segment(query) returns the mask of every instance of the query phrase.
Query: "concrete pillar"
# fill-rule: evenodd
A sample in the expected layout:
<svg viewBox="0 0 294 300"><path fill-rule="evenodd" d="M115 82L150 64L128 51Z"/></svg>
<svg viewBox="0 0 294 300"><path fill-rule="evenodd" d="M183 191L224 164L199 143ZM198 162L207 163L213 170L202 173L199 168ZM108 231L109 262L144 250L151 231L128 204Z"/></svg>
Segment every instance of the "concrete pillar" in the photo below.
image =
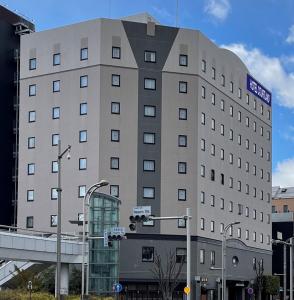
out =
<svg viewBox="0 0 294 300"><path fill-rule="evenodd" d="M245 293L246 289L244 288L242 288L242 300L245 300Z"/></svg>
<svg viewBox="0 0 294 300"><path fill-rule="evenodd" d="M195 296L196 296L195 299L197 300L201 300L201 286L200 282L197 282L196 280L195 289L196 287Z"/></svg>
<svg viewBox="0 0 294 300"><path fill-rule="evenodd" d="M62 263L61 265L60 282L60 294L63 295L68 295L69 289L69 264ZM56 285L57 276L55 276L55 297L56 295L56 291L57 283Z"/></svg>

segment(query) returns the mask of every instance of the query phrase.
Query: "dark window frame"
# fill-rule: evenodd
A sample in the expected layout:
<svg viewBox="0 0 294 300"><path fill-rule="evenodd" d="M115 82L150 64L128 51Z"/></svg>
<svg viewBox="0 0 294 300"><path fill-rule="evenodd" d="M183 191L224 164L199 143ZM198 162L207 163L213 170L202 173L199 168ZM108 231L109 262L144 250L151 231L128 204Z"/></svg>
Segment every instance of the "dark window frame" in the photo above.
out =
<svg viewBox="0 0 294 300"><path fill-rule="evenodd" d="M121 85L121 78L120 74L111 74L111 86L114 87L120 87ZM118 84L114 84L114 77L118 77Z"/></svg>
<svg viewBox="0 0 294 300"><path fill-rule="evenodd" d="M79 112L80 116L82 116L87 115L88 111L88 106L87 102L82 102L81 104L80 102L80 107ZM86 107L86 112L84 113L82 113L82 106L85 105Z"/></svg>
<svg viewBox="0 0 294 300"><path fill-rule="evenodd" d="M155 63L157 62L157 58L156 60L157 56L157 52L152 50L144 50L144 62L149 63ZM149 53L154 53L155 55L155 61L150 60L146 60L146 54Z"/></svg>
<svg viewBox="0 0 294 300"><path fill-rule="evenodd" d="M155 160L145 159L143 161L143 172L155 172L155 167L156 169L155 165L155 163L156 165ZM154 168L153 170L149 170L145 169L145 167L144 163L148 161L149 162L153 162Z"/></svg>
<svg viewBox="0 0 294 300"><path fill-rule="evenodd" d="M110 195L118 198L119 196L120 190L119 185L110 185L109 189L109 193ZM116 187L118 192L117 195L112 195L111 190L112 188Z"/></svg>
<svg viewBox="0 0 294 300"><path fill-rule="evenodd" d="M179 81L179 93L183 94L187 94L188 92L188 82L186 81ZM185 91L181 91L181 85L184 84L185 84Z"/></svg>
<svg viewBox="0 0 294 300"><path fill-rule="evenodd" d="M81 75L80 78L80 88L87 88L89 84L88 79L88 75ZM87 78L87 84L86 85L82 85L82 80L83 78Z"/></svg>
<svg viewBox="0 0 294 300"><path fill-rule="evenodd" d="M179 66L182 66L187 67L188 65L188 55L184 54L179 54ZM186 64L182 64L181 62L181 58L184 57L186 58Z"/></svg>
<svg viewBox="0 0 294 300"><path fill-rule="evenodd" d="M36 70L37 66L37 59L36 58L32 58L30 59L29 60L29 70ZM35 63L34 67L32 67L32 62L36 62Z"/></svg>
<svg viewBox="0 0 294 300"><path fill-rule="evenodd" d="M178 174L187 174L187 162L183 162L182 161L178 162ZM185 168L184 172L180 171L180 165L186 166L185 167Z"/></svg>
<svg viewBox="0 0 294 300"><path fill-rule="evenodd" d="M33 136L30 137L29 136L27 142L28 140L28 144L26 145L28 145L28 149L34 149L35 148L35 144L36 138ZM34 140L33 145L34 146L30 146L30 140L33 139Z"/></svg>
<svg viewBox="0 0 294 300"><path fill-rule="evenodd" d="M187 108L179 108L179 120L187 120L187 116L188 112ZM185 118L182 118L181 115L181 111L185 111Z"/></svg>
<svg viewBox="0 0 294 300"><path fill-rule="evenodd" d="M52 119L55 120L60 119L60 107L59 106L57 107L53 107L52 110ZM55 118L54 113L57 109L58 113L58 117L56 117Z"/></svg>
<svg viewBox="0 0 294 300"><path fill-rule="evenodd" d="M178 189L178 201L187 201L187 190L182 188ZM180 199L179 194L180 196L180 192L181 192L184 191L185 192L185 196L184 199Z"/></svg>
<svg viewBox="0 0 294 300"><path fill-rule="evenodd" d="M157 80L155 78L151 78L148 77L144 78L144 90L155 91L157 88ZM154 88L147 88L145 82L146 84L146 80L150 80L154 81Z"/></svg>
<svg viewBox="0 0 294 300"><path fill-rule="evenodd" d="M145 186L143 186L143 197L141 198L146 199L155 199L155 187ZM153 191L153 196L151 197L145 197L144 194L144 189L152 189Z"/></svg>
<svg viewBox="0 0 294 300"><path fill-rule="evenodd" d="M53 61L52 60L52 65L55 66L61 65L61 53L60 52L58 53L54 53L52 57ZM55 60L56 57L59 57L59 63L56 63Z"/></svg>
<svg viewBox="0 0 294 300"><path fill-rule="evenodd" d="M79 133L79 143L84 143L88 141L88 134L87 130L80 130ZM81 139L81 134L84 133L86 134L86 139L84 140Z"/></svg>
<svg viewBox="0 0 294 300"><path fill-rule="evenodd" d="M35 199L35 190L33 189L29 189L31 190L27 190L27 202L33 202ZM33 192L33 198L31 201L29 198L29 193L32 192Z"/></svg>
<svg viewBox="0 0 294 300"><path fill-rule="evenodd" d="M60 90L60 80L54 80L52 83L52 91L53 93L57 93L60 92L61 88ZM55 88L55 83L59 82L57 83L59 83L58 89L56 91Z"/></svg>
<svg viewBox="0 0 294 300"><path fill-rule="evenodd" d="M116 46L112 46L112 59L121 59L121 47ZM119 56L114 56L114 50L117 49L119 50Z"/></svg>
<svg viewBox="0 0 294 300"><path fill-rule="evenodd" d="M83 157L79 158L79 170L87 170L87 158L86 157ZM81 168L81 160L85 160L86 162L86 167L85 168Z"/></svg>
<svg viewBox="0 0 294 300"><path fill-rule="evenodd" d="M143 132L143 144L149 145L153 145L156 144L156 133L152 132ZM152 134L154 137L154 142L153 143L149 143L145 142L145 137L144 139L145 135L146 134Z"/></svg>
<svg viewBox="0 0 294 300"><path fill-rule="evenodd" d="M151 118L155 118L156 116L156 106L154 105L144 105L144 117ZM154 115L146 115L145 112L145 108L147 108L147 107L155 109L154 110Z"/></svg>
<svg viewBox="0 0 294 300"><path fill-rule="evenodd" d="M121 115L120 114L120 102L111 102L111 114ZM119 111L118 112L114 112L113 109L113 105L118 105Z"/></svg>
<svg viewBox="0 0 294 300"><path fill-rule="evenodd" d="M144 262L152 262L153 264L154 260L154 247L144 246L142 246L142 253L141 261ZM148 250L146 249L151 250L151 257L149 260L148 258L144 259L143 256L143 255L147 255L144 253L143 254L144 249L146 250Z"/></svg>
<svg viewBox="0 0 294 300"><path fill-rule="evenodd" d="M83 61L88 60L88 47L84 47L80 49L80 61ZM87 56L84 58L83 57L83 53L86 49Z"/></svg>
<svg viewBox="0 0 294 300"><path fill-rule="evenodd" d="M119 157L110 157L110 169L113 170L119 170L120 168L120 161ZM114 160L118 160L116 161L118 162L117 167L113 167L112 164L112 163Z"/></svg>
<svg viewBox="0 0 294 300"><path fill-rule="evenodd" d="M120 142L120 130L116 129L111 129L111 142ZM117 140L113 139L113 133L116 132L118 133L118 139Z"/></svg>
<svg viewBox="0 0 294 300"><path fill-rule="evenodd" d="M26 228L34 228L34 216L27 216L26 219ZM29 226L29 220L31 220L32 225Z"/></svg>

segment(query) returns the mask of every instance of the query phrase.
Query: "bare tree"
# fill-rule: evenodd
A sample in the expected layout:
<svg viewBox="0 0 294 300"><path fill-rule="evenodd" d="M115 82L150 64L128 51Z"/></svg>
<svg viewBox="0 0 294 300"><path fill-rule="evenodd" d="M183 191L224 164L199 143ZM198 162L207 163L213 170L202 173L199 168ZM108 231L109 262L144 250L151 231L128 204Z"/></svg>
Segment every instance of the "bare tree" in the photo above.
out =
<svg viewBox="0 0 294 300"><path fill-rule="evenodd" d="M161 256L157 253L155 253L153 267L150 271L153 273L153 277L158 281L159 289L162 295L162 300L171 300L173 292L179 283L179 277L181 273L185 260L185 256L180 257L180 262L177 262L176 257L176 252L169 251L166 255L165 261L162 260Z"/></svg>

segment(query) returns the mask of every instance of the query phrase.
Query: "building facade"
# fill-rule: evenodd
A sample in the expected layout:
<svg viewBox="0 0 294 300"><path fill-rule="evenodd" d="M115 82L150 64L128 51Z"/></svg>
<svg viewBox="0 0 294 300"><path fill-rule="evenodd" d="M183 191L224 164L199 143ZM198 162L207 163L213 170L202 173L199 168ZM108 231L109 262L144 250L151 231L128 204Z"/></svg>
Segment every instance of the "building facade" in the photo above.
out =
<svg viewBox="0 0 294 300"><path fill-rule="evenodd" d="M1 146L1 154L0 161L1 165L0 180L0 187L2 192L0 216L0 224L5 225L9 225L16 224L16 216L17 182L17 177L18 173L17 166L18 144L18 91L17 87L18 83L18 65L20 42L20 35L27 33L34 30L34 25L22 17L14 13L0 5L0 70L1 68L0 80L1 100L0 133L4 142Z"/></svg>
<svg viewBox="0 0 294 300"><path fill-rule="evenodd" d="M272 213L281 213L294 212L294 187L288 187L282 188L278 186L272 188Z"/></svg>
<svg viewBox="0 0 294 300"><path fill-rule="evenodd" d="M227 50L219 48L199 31L162 26L150 16L145 14L121 20L99 19L23 36L21 41L19 198L18 225L49 231L57 225L57 145L60 137L61 146L72 145L71 160L64 160L62 166L63 231L81 231L68 221L82 218L82 199L88 186L103 178L110 182L110 187L100 188L102 192L118 197L122 202L120 209L121 226L128 227L133 206L151 205L154 216L183 215L187 207L192 208L192 275L193 287L212 298L219 292L220 270L211 270L221 266L221 249L222 231L227 224L236 221L241 223L229 231L227 266L229 299L245 299L245 288L255 276L254 261L263 259L266 273L271 271L271 107L248 90L249 71L237 56ZM128 232L128 239L121 242L121 279L128 292L153 290L151 269L155 252L164 255L169 247L180 256L185 256L185 221L148 222L138 227L136 233Z"/></svg>

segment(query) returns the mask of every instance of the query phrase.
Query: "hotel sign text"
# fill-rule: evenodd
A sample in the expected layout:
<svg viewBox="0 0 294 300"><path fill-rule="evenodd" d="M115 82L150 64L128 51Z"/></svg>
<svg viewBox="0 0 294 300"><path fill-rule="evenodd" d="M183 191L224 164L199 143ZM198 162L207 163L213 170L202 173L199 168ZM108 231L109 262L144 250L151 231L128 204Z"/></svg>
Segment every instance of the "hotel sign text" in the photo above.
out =
<svg viewBox="0 0 294 300"><path fill-rule="evenodd" d="M248 73L247 76L247 89L256 96L268 105L271 106L271 100L272 96L270 92L259 83L251 76Z"/></svg>

